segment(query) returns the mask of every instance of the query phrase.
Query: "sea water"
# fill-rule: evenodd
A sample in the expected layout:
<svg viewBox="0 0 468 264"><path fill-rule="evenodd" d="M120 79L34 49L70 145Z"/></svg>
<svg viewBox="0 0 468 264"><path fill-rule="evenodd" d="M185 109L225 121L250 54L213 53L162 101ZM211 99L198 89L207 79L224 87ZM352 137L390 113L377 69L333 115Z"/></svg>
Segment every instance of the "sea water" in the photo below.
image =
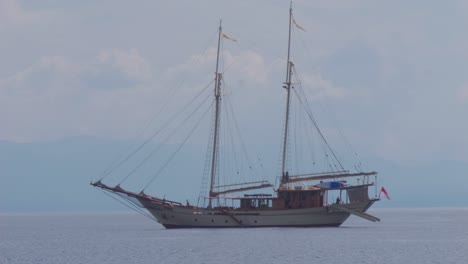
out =
<svg viewBox="0 0 468 264"><path fill-rule="evenodd" d="M422 263L468 263L468 208L434 208L430 209L374 209L369 212L381 218L382 222L374 223L352 216L339 228L278 228L230 229L190 229L166 230L160 225L138 214L126 213L25 214L0 214L0 263L10 264L23 263L47 264L106 263L256 263L278 264L283 263Z"/></svg>

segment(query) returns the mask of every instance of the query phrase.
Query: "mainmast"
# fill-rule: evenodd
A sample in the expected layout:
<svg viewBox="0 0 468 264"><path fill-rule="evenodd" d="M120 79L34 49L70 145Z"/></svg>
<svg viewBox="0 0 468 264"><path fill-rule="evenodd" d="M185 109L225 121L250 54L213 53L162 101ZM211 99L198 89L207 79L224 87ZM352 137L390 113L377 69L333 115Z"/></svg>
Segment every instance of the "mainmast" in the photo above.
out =
<svg viewBox="0 0 468 264"><path fill-rule="evenodd" d="M214 192L214 184L216 175L216 171L218 158L219 126L220 120L220 116L221 90L221 83L222 75L219 71L219 61L220 45L222 33L222 21L220 21L218 36L217 57L216 63L215 80L214 97L215 95L215 112L213 144L212 153L211 170L210 183L209 198L209 202L208 207L211 208L212 204L212 198L216 197L216 194Z"/></svg>
<svg viewBox="0 0 468 264"><path fill-rule="evenodd" d="M286 114L284 129L283 147L282 160L282 180L287 176L286 167L286 163L287 147L289 119L290 105L291 83L292 67L292 63L290 60L290 50L291 38L292 16L292 0L290 5L289 24L288 46L287 59L286 80L283 87L287 90Z"/></svg>

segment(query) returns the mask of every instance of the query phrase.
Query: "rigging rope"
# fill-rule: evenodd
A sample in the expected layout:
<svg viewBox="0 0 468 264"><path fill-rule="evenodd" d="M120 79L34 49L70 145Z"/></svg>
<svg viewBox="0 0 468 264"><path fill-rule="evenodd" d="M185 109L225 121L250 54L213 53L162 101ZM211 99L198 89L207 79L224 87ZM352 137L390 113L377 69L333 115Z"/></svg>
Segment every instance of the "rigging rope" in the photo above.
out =
<svg viewBox="0 0 468 264"><path fill-rule="evenodd" d="M338 125L338 122L336 118L336 114L333 113L332 109L329 105L329 101L328 96L325 92L322 96L326 99L324 104L328 107L322 107L328 110L335 124L335 126L340 135L343 139L345 143L345 144L349 149L354 159L355 165L354 163L354 168L359 172L363 171L361 167L362 163L357 152L354 147L342 131ZM309 46L305 43L308 43L302 38L302 34L298 34L298 38L307 55L306 57L311 57L312 51L311 53Z"/></svg>
<svg viewBox="0 0 468 264"><path fill-rule="evenodd" d="M157 113L152 116L146 124L143 129L141 129L138 133L137 138L139 138L150 125L156 120L166 107L171 101L173 97L183 84L184 84L185 80L182 80L176 87L175 89L171 89L169 90L173 92L169 94L169 99L165 101ZM128 150L123 153L117 158L113 160L109 166L101 175L101 180L105 177L108 171L112 169L115 164L124 157L125 153L129 151L130 147Z"/></svg>
<svg viewBox="0 0 468 264"><path fill-rule="evenodd" d="M227 100L227 103L231 112L232 119L234 124L235 131L236 131L240 141L242 150L244 153L246 159L250 169L251 168L253 167L250 159L249 154L245 145L245 143L239 128L239 124L237 121L237 120L236 116L234 112L234 108L232 105L230 100Z"/></svg>
<svg viewBox="0 0 468 264"><path fill-rule="evenodd" d="M181 111L178 112L169 119L166 122L141 144L124 159L111 169L103 176L98 180L102 180L109 175L116 169L118 168L132 157L139 151L147 144L156 136L167 126L171 123L193 103L203 92L209 88L214 81L214 78L210 83L201 90L188 104L183 107Z"/></svg>
<svg viewBox="0 0 468 264"><path fill-rule="evenodd" d="M128 208L137 212L144 216L153 221L157 221L153 216L145 212L145 211L138 207L132 202L126 198L123 197L119 195L118 196L127 201L127 203L123 202L124 201L118 199L114 196L108 193L109 192L116 195L118 195L110 191L103 190L104 194L108 196L122 204Z"/></svg>
<svg viewBox="0 0 468 264"><path fill-rule="evenodd" d="M296 97L300 103L304 108L309 118L312 122L323 141L326 145L339 165L342 170L344 170L344 168L341 163L337 156L331 147L321 131L314 117L310 108L308 100L304 92L302 91L303 96L305 99L305 103L301 100L301 96L299 95L297 90L293 87L294 88L293 90ZM300 80L296 77L299 82L299 86L302 90L302 86ZM293 70L296 76L297 76L296 71L294 66Z"/></svg>
<svg viewBox="0 0 468 264"><path fill-rule="evenodd" d="M211 97L211 93L202 101L198 107L183 120L179 123L179 125L174 128L162 142L158 145L133 169L128 173L126 177L119 182L119 185L125 181L132 175L143 165L157 152L162 148L162 144L166 142L170 139L176 134L175 132L179 130L185 123L188 120L201 108L207 100L207 99Z"/></svg>
<svg viewBox="0 0 468 264"><path fill-rule="evenodd" d="M148 183L149 184L146 184L142 191L143 193L147 187L154 181L167 166L172 160L174 157L180 150L193 133L207 113L211 109L212 105L213 107L214 101L207 110L207 111L204 112L201 117L193 128L192 128L187 136L179 146L178 148L172 155L165 163L157 172Z"/></svg>
<svg viewBox="0 0 468 264"><path fill-rule="evenodd" d="M117 162L123 158L124 154L121 155L117 158L112 161L108 168L101 173L99 180L102 180L112 173L115 169L119 167L129 159L151 140L155 135L152 138L151 136L147 142L146 140L138 147L137 147L135 151L130 153L125 159L116 165ZM143 133L149 126L163 111L172 99L175 94L180 88L185 83L186 79L183 79L178 86L174 89L169 90L173 92L169 95L169 99L165 101L163 105L160 109L150 120L138 134L140 137ZM208 50L210 46L209 44L212 42L214 37L218 34L218 29L211 34L208 43L203 47L205 47L201 55L204 56ZM210 86L214 80L212 80L207 86L206 88Z"/></svg>
<svg viewBox="0 0 468 264"><path fill-rule="evenodd" d="M205 158L203 174L201 181L200 189L197 204L197 206L200 206L200 200L202 200L203 196L207 191L209 174L211 161L211 151L213 146L214 130L214 125L213 125L210 130L208 134L208 142L205 154ZM212 112L210 124L214 124L215 114L215 109L213 109ZM205 206L205 199L203 199L203 205L201 206Z"/></svg>

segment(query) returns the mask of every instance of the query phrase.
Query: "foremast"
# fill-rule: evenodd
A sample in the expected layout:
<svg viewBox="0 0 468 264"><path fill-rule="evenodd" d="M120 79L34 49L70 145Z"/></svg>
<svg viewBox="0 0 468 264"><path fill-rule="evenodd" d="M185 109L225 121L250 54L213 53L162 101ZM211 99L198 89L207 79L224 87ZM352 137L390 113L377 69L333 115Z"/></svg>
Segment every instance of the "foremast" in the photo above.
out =
<svg viewBox="0 0 468 264"><path fill-rule="evenodd" d="M291 36L292 19L292 0L290 4L289 21L288 46L287 57L286 80L283 87L287 90L286 112L285 116L284 133L282 151L282 172L281 170L282 182L283 183L287 182L287 178L286 163L287 156L288 134L289 126L290 104L290 99L292 84L291 80L292 72L292 63L290 60Z"/></svg>
<svg viewBox="0 0 468 264"><path fill-rule="evenodd" d="M214 93L215 101L215 114L214 127L213 144L211 162L210 182L209 197L209 202L208 207L211 208L212 206L212 199L217 196L214 190L214 186L216 175L217 166L218 160L219 137L220 115L221 93L221 85L222 75L219 71L219 63L220 45L222 34L222 22L220 19L220 23L218 31L217 59L216 60L215 83Z"/></svg>

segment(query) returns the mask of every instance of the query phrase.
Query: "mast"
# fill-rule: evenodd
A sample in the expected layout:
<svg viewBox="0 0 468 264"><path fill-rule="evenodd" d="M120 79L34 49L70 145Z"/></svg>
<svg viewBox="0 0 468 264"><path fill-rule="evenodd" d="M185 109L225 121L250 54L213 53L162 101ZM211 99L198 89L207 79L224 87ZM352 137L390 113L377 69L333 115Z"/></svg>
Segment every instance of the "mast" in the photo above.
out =
<svg viewBox="0 0 468 264"><path fill-rule="evenodd" d="M210 179L209 202L208 207L211 208L212 204L212 198L217 196L216 195L213 190L214 186L218 156L219 127L220 119L220 114L219 114L221 99L221 84L222 74L218 72L219 70L219 61L220 45L222 33L222 21L220 20L218 36L217 57L216 61L215 82L214 94L215 98L215 112L214 129L213 146L212 151L211 174Z"/></svg>
<svg viewBox="0 0 468 264"><path fill-rule="evenodd" d="M283 149L282 158L282 179L286 178L286 162L288 131L289 122L290 102L291 79L292 71L292 63L290 60L290 50L291 38L292 16L292 0L290 4L289 25L288 46L287 59L286 80L283 87L287 90L286 114L284 129Z"/></svg>

